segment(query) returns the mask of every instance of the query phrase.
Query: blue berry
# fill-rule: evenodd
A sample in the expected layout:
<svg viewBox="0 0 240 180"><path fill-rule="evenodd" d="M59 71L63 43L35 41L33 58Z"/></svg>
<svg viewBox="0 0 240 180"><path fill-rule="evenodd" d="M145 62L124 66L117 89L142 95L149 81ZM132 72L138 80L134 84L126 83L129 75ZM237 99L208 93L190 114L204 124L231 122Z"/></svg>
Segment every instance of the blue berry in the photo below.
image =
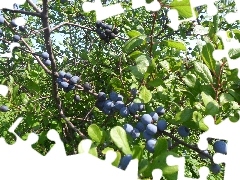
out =
<svg viewBox="0 0 240 180"><path fill-rule="evenodd" d="M115 108L114 106L115 110L119 110L124 107L125 107L125 106L124 102L120 101L116 101L115 104Z"/></svg>
<svg viewBox="0 0 240 180"><path fill-rule="evenodd" d="M123 156L120 162L119 167L120 169L125 170L132 159L132 155L128 154L129 155L125 155L124 158Z"/></svg>
<svg viewBox="0 0 240 180"><path fill-rule="evenodd" d="M133 114L134 114L138 111L138 107L139 108L137 103L131 103L129 106L129 111Z"/></svg>
<svg viewBox="0 0 240 180"><path fill-rule="evenodd" d="M157 139L149 139L146 143L146 148L149 152L153 153L154 151L155 145L157 141L155 140Z"/></svg>
<svg viewBox="0 0 240 180"><path fill-rule="evenodd" d="M41 56L42 56L42 58L46 60L49 59L49 54L47 52L43 52Z"/></svg>
<svg viewBox="0 0 240 180"><path fill-rule="evenodd" d="M131 94L135 97L137 95L138 91L136 88L132 88L134 89L131 89Z"/></svg>
<svg viewBox="0 0 240 180"><path fill-rule="evenodd" d="M65 89L68 88L69 85L70 84L64 81L60 83L60 86Z"/></svg>
<svg viewBox="0 0 240 180"><path fill-rule="evenodd" d="M142 122L138 122L136 125L136 128L141 132L143 132L145 130L145 126Z"/></svg>
<svg viewBox="0 0 240 180"><path fill-rule="evenodd" d="M155 110L158 115L161 116L159 115L164 115L165 111L165 109L164 108L160 106L161 107L159 107Z"/></svg>
<svg viewBox="0 0 240 180"><path fill-rule="evenodd" d="M48 59L46 60L44 60L44 64L47 66L50 66L51 65L51 61Z"/></svg>
<svg viewBox="0 0 240 180"><path fill-rule="evenodd" d="M109 99L112 101L117 101L118 98L118 94L116 92L112 91L109 95Z"/></svg>
<svg viewBox="0 0 240 180"><path fill-rule="evenodd" d="M0 24L3 24L5 20L3 16L0 16Z"/></svg>
<svg viewBox="0 0 240 180"><path fill-rule="evenodd" d="M146 127L146 132L151 135L155 135L157 132L157 126L153 124L148 124Z"/></svg>
<svg viewBox="0 0 240 180"><path fill-rule="evenodd" d="M159 116L158 115L156 112L151 112L150 115L152 117L153 121L156 121L154 122L158 121Z"/></svg>
<svg viewBox="0 0 240 180"><path fill-rule="evenodd" d="M133 130L133 126L130 124L125 124L123 128L126 132L126 133L131 134L131 133Z"/></svg>
<svg viewBox="0 0 240 180"><path fill-rule="evenodd" d="M227 144L223 141L216 141L213 146L214 151L218 153L227 154Z"/></svg>
<svg viewBox="0 0 240 180"><path fill-rule="evenodd" d="M1 106L0 107L0 111L3 112L7 112L9 109L7 106L3 105Z"/></svg>
<svg viewBox="0 0 240 180"><path fill-rule="evenodd" d="M72 74L68 72L69 73L65 73L64 78L68 79L69 80L74 76Z"/></svg>
<svg viewBox="0 0 240 180"><path fill-rule="evenodd" d="M120 110L120 116L125 117L127 117L129 114L130 113L128 108L126 107L122 107Z"/></svg>
<svg viewBox="0 0 240 180"><path fill-rule="evenodd" d="M99 92L97 97L99 101L103 101L106 100L106 94L103 92Z"/></svg>
<svg viewBox="0 0 240 180"><path fill-rule="evenodd" d="M214 174L218 174L220 172L221 168L218 164L212 164L210 167L210 172L211 170Z"/></svg>
<svg viewBox="0 0 240 180"><path fill-rule="evenodd" d="M140 132L137 128L133 128L132 133L131 131L131 135L133 138L134 139L138 138L140 136Z"/></svg>
<svg viewBox="0 0 240 180"><path fill-rule="evenodd" d="M146 125L151 123L152 121L152 117L148 114L144 114L141 118L141 122Z"/></svg>
<svg viewBox="0 0 240 180"><path fill-rule="evenodd" d="M160 120L157 122L157 126L160 131L162 131L166 130L167 126L167 125L166 121L162 119L163 120Z"/></svg>
<svg viewBox="0 0 240 180"><path fill-rule="evenodd" d="M16 42L17 42L22 38L18 35L14 35L13 37L13 41Z"/></svg>
<svg viewBox="0 0 240 180"><path fill-rule="evenodd" d="M123 96L119 94L118 95L117 101L123 101Z"/></svg>
<svg viewBox="0 0 240 180"><path fill-rule="evenodd" d="M143 133L143 135L144 139L148 140L153 138L153 136L147 133L146 129Z"/></svg>
<svg viewBox="0 0 240 180"><path fill-rule="evenodd" d="M15 20L13 20L9 23L14 27L15 27L19 26L17 25Z"/></svg>
<svg viewBox="0 0 240 180"><path fill-rule="evenodd" d="M188 128L184 126L180 126L178 129L178 134L183 137L187 137L188 136L190 132Z"/></svg>
<svg viewBox="0 0 240 180"><path fill-rule="evenodd" d="M72 84L77 84L79 82L80 78L78 76L74 76L70 79L69 83Z"/></svg>
<svg viewBox="0 0 240 180"><path fill-rule="evenodd" d="M139 108L137 109L141 112L145 109L145 105L142 103L138 103Z"/></svg>
<svg viewBox="0 0 240 180"><path fill-rule="evenodd" d="M60 78L64 78L64 77L66 73L63 71L61 71L58 73Z"/></svg>

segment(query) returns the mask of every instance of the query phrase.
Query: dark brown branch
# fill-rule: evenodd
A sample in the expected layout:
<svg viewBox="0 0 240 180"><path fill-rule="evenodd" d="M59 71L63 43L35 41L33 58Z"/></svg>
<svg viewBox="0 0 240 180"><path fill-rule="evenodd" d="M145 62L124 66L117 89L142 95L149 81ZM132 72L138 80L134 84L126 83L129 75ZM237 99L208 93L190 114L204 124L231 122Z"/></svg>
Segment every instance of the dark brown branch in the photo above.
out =
<svg viewBox="0 0 240 180"><path fill-rule="evenodd" d="M42 18L41 18L44 30L44 39L46 48L49 55L49 58L51 62L51 69L52 83L53 91L52 91L55 102L60 115L73 130L79 134L82 138L86 138L86 136L77 129L67 118L64 114L63 108L62 107L62 103L60 98L58 94L58 87L56 81L56 75L58 75L57 70L56 61L53 54L52 43L50 37L50 33L48 15L48 0L43 0L43 7Z"/></svg>
<svg viewBox="0 0 240 180"><path fill-rule="evenodd" d="M41 17L41 14L39 13L32 12L21 10L16 10L3 8L2 10L4 11L8 11L12 13L19 13L23 14L28 15L39 17Z"/></svg>

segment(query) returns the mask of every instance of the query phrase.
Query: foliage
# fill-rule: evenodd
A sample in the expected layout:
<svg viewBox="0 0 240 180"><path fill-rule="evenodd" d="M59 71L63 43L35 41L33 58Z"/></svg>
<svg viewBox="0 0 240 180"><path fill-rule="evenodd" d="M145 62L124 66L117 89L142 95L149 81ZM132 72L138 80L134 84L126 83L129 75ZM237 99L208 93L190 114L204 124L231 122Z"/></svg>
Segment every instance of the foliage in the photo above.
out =
<svg viewBox="0 0 240 180"><path fill-rule="evenodd" d="M161 9L157 12L147 12L144 7L132 10L130 2L120 2L127 11L123 14L106 19L104 23L110 25L119 31L111 40L101 40L96 30L96 12L84 13L82 6L82 1L52 1L42 0L35 6L27 0L25 4L13 10L3 9L2 14L5 19L4 23L0 24L2 32L1 54L7 52L9 44L12 40L19 42L21 46L14 49L12 58L0 58L0 83L9 86L10 92L6 98L0 97L1 110L0 123L0 135L4 137L9 144L14 143L14 136L7 131L16 118L20 116L24 117L24 121L15 131L25 140L30 132L36 132L39 136L39 141L32 147L44 155L48 152L53 143L47 139L46 134L49 129L56 129L64 142L67 154L81 153L81 139L89 138L94 141L90 153L100 158L104 159L106 151L112 149L117 152L117 159L112 164L122 169L131 158L137 158L139 162L139 179L151 178L152 169L159 168L163 170L164 179L176 179L178 166L167 167L166 160L167 155L186 156L186 177L199 178L198 169L203 166L211 166L215 140L209 140L209 149L207 153L199 150L196 145L199 135L208 129L203 122L203 118L208 115L212 115L217 124L229 117L233 123L239 119L238 113L240 100L239 80L237 76L237 69L229 70L226 58L216 62L211 55L214 49L223 49L222 41L216 35L217 30L228 30L229 36L240 40L239 32L237 23L229 25L224 21L224 15L234 7L234 1L227 4L218 1L219 13L211 19L205 17L206 5L195 9L199 19L192 22L186 22L181 25L178 31L174 31L166 25L170 22L166 12L171 8L177 9L180 13L182 19L190 17L189 11L190 7L189 0L179 3L175 0L170 2L161 1ZM104 92L106 96L104 100L110 97L111 91L123 96L124 105L128 108L119 112L111 109L101 109L96 105L99 101L99 92ZM148 126L146 134L150 132L155 140L148 141L146 149L146 137L142 131L136 125L144 114L150 114L156 111L158 115L156 121L149 122L157 126L158 130L153 126ZM198 35L200 41L207 43L202 46L197 46L191 49L184 40L195 39L197 34L193 34L193 29L196 24L209 28L207 34ZM72 78L59 79L60 71L67 72L76 77L70 89L66 90L61 82L68 81ZM21 16L27 19L27 25L19 27L14 26L13 19ZM224 165L221 165L220 173L210 175L209 179L223 179ZM135 133L126 133L123 127L127 124L132 125ZM238 49L230 52L231 58L238 58ZM135 111L132 102L139 105ZM102 3L115 4L116 0ZM140 110L139 106L144 104L144 109ZM123 157L127 157L123 165ZM214 148L221 152L221 148ZM212 165L217 172L216 165ZM47 52L48 57L42 53ZM158 119L161 123L157 124ZM164 122L167 122L166 128Z"/></svg>

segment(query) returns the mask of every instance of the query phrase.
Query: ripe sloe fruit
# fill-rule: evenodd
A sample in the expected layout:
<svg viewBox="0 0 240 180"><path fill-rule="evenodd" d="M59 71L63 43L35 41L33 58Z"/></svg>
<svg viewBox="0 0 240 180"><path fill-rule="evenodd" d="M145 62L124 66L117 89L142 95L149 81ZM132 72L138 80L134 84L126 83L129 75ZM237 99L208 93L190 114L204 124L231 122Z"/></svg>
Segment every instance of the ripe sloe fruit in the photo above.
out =
<svg viewBox="0 0 240 180"><path fill-rule="evenodd" d="M149 152L153 153L154 152L154 148L157 141L155 140L157 139L149 139L146 143L146 148Z"/></svg>
<svg viewBox="0 0 240 180"><path fill-rule="evenodd" d="M152 121L152 117L148 114L144 114L141 118L141 122L146 125L151 123Z"/></svg>
<svg viewBox="0 0 240 180"><path fill-rule="evenodd" d="M183 137L187 137L188 136L190 132L188 128L184 126L180 126L178 129L178 134Z"/></svg>
<svg viewBox="0 0 240 180"><path fill-rule="evenodd" d="M157 126L160 131L164 131L167 127L167 124L165 120L160 120L157 122Z"/></svg>
<svg viewBox="0 0 240 180"><path fill-rule="evenodd" d="M143 132L145 130L145 126L142 122L138 122L136 125L136 128L141 132Z"/></svg>
<svg viewBox="0 0 240 180"><path fill-rule="evenodd" d="M21 39L19 35L14 35L13 37L13 41L16 42L17 42Z"/></svg>
<svg viewBox="0 0 240 180"><path fill-rule="evenodd" d="M151 135L155 135L157 132L157 126L153 124L148 124L146 127L146 132Z"/></svg>
<svg viewBox="0 0 240 180"><path fill-rule="evenodd" d="M127 117L129 114L130 113L128 108L126 107L122 107L120 110L120 116L125 117Z"/></svg>
<svg viewBox="0 0 240 180"><path fill-rule="evenodd" d="M132 155L128 154L124 156L121 160L119 166L120 169L125 170L132 159Z"/></svg>
<svg viewBox="0 0 240 180"><path fill-rule="evenodd" d="M49 54L47 52L43 52L41 56L42 56L42 58L46 60L49 59Z"/></svg>
<svg viewBox="0 0 240 180"><path fill-rule="evenodd" d="M126 133L131 134L131 133L133 130L133 126L130 124L125 124L123 128L126 132Z"/></svg>
<svg viewBox="0 0 240 180"><path fill-rule="evenodd" d="M9 109L7 106L3 105L1 106L0 107L0 111L3 112L7 112Z"/></svg>
<svg viewBox="0 0 240 180"><path fill-rule="evenodd" d="M223 141L216 141L213 146L214 151L219 152L217 153L227 154L227 144Z"/></svg>

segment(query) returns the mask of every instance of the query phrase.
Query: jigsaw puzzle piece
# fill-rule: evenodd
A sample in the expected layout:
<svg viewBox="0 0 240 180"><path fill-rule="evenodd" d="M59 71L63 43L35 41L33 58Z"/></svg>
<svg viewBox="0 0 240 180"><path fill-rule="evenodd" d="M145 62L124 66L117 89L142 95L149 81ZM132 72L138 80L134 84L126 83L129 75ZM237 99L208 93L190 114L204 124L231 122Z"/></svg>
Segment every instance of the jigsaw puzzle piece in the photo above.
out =
<svg viewBox="0 0 240 180"><path fill-rule="evenodd" d="M145 7L147 11L159 11L161 7L160 3L156 0L155 0L152 2L148 4L147 2L146 4L146 0L132 0L132 9L136 9L144 6Z"/></svg>
<svg viewBox="0 0 240 180"><path fill-rule="evenodd" d="M183 20L179 20L179 14L177 10L176 9L172 9L168 11L168 18L169 18L171 23L168 24L168 26L172 28L174 31L178 30L180 24L185 21L189 21L196 20L197 18L195 14L195 8L200 6L207 5L207 13L209 16L213 16L217 14L218 12L218 10L214 3L220 0L200 0L202 1L196 0L189 0L190 2L191 9L192 15L192 17Z"/></svg>
<svg viewBox="0 0 240 180"><path fill-rule="evenodd" d="M66 153L64 145L57 131L53 129L52 129L48 131L47 136L48 139L55 142L55 144L46 155L46 157L50 157L54 158L57 157L59 157L57 158L66 156Z"/></svg>
<svg viewBox="0 0 240 180"><path fill-rule="evenodd" d="M89 12L95 10L96 12L96 17L97 21L100 20L104 20L110 17L118 15L124 13L124 9L122 7L120 3L115 4L113 5L109 5L105 7L104 8L100 0L96 0L93 2L84 2L82 6L82 7L85 12Z"/></svg>
<svg viewBox="0 0 240 180"><path fill-rule="evenodd" d="M154 169L152 172L152 174L153 180L160 180L162 178L162 174L163 174L161 169Z"/></svg>
<svg viewBox="0 0 240 180"><path fill-rule="evenodd" d="M9 9L14 9L14 4L22 5L27 1L25 0L10 0L6 1L4 3L0 3L0 9L6 8Z"/></svg>
<svg viewBox="0 0 240 180"><path fill-rule="evenodd" d="M227 23L231 24L238 20L240 20L240 1L239 0L235 0L235 7L237 7L237 11L235 12L231 12L225 15L225 20L226 18Z"/></svg>
<svg viewBox="0 0 240 180"><path fill-rule="evenodd" d="M196 180L196 179L185 177L184 172L185 174L185 169L184 171L185 165L185 157L174 157L173 155L169 155L167 158L167 164L170 166L178 165L178 174L177 179L180 180ZM201 167L199 170L200 178L197 180L206 180L208 175L209 175L209 169L206 167Z"/></svg>
<svg viewBox="0 0 240 180"><path fill-rule="evenodd" d="M234 38L229 38L226 31L218 31L216 35L220 37L222 40L224 47L224 49L222 50L218 49L213 51L213 55L214 59L218 61L225 57L227 59L228 63L229 69L238 69L238 76L240 79L240 64L239 62L240 58L235 59L231 59L229 56L229 51L232 49L236 49L240 48L240 44L239 41Z"/></svg>

